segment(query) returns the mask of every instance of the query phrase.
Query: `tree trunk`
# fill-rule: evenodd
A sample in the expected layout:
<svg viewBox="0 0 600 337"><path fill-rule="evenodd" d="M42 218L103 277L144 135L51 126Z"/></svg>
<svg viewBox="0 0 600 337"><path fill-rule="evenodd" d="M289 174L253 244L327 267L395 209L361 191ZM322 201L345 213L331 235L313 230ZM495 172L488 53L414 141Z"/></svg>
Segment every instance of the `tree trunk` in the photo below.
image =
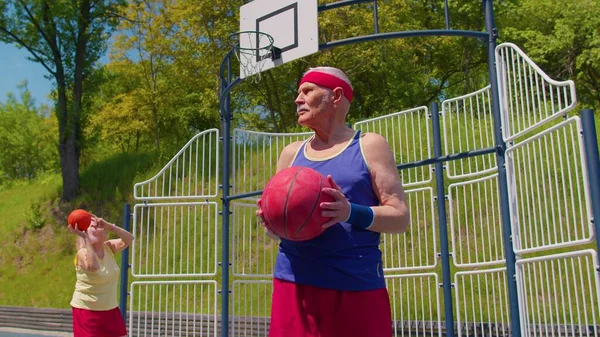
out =
<svg viewBox="0 0 600 337"><path fill-rule="evenodd" d="M57 69L56 76L58 98L56 107L57 111L57 117L59 124L58 150L60 158L63 190L61 200L68 201L72 200L77 196L79 187L78 173L79 163L79 159L73 147L74 144L73 133L68 121L69 109L67 102L66 85L66 79L64 74L64 70L60 57L57 57L56 64Z"/></svg>
<svg viewBox="0 0 600 337"><path fill-rule="evenodd" d="M153 102L150 104L152 104L151 108L153 117L154 126L153 130L154 136L154 140L155 150L160 150L159 126L158 110Z"/></svg>
<svg viewBox="0 0 600 337"><path fill-rule="evenodd" d="M72 200L78 195L79 185L79 152L76 147L76 140L74 132L67 122L68 110L65 79L61 67L57 77L58 96L57 111L59 122L59 142L58 147L60 159L63 189L62 196L62 201L68 201Z"/></svg>
<svg viewBox="0 0 600 337"><path fill-rule="evenodd" d="M60 74L61 79L56 78L58 83L62 82L62 89L59 89L59 113L63 116L67 116L66 121L66 127L59 131L59 151L61 162L63 185L63 191L62 200L69 201L75 198L79 192L79 169L81 130L81 116L83 92L83 86L84 76L83 71L85 66L86 52L88 40L88 33L90 9L90 1L82 1L78 21L78 32L76 44L75 57L74 81L72 91L72 97L73 101L70 108L70 115L66 102L66 88L64 74L61 66L57 73Z"/></svg>
<svg viewBox="0 0 600 337"><path fill-rule="evenodd" d="M59 149L63 186L62 201L68 201L72 200L78 195L79 187L79 152L75 144L77 142L72 135L69 135L65 143L59 144Z"/></svg>
<svg viewBox="0 0 600 337"><path fill-rule="evenodd" d="M151 108L153 117L154 125L154 141L156 150L160 150L159 125L159 110L156 102L157 90L158 86L156 80L158 75L156 69L155 69L153 60L154 60L152 53L149 58L149 67L151 83L151 91L152 95L150 99Z"/></svg>

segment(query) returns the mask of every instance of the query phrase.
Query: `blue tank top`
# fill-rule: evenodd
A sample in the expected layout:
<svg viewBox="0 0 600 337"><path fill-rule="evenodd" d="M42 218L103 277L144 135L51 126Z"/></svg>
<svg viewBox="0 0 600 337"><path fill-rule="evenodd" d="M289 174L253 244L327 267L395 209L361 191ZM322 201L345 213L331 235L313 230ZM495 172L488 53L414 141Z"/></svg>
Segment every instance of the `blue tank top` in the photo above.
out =
<svg viewBox="0 0 600 337"><path fill-rule="evenodd" d="M381 234L353 226L347 223L339 223L327 229L319 236L311 240L298 242L281 239L274 272L274 278L324 288L348 291L373 290L385 287L381 252L379 248ZM303 166L313 168L326 176L331 175L350 202L368 206L380 205L372 185L372 179L361 149L360 132L356 132L355 136L349 142L346 148L333 157L322 159L308 159L305 154L305 147L308 141L301 146L291 166Z"/></svg>

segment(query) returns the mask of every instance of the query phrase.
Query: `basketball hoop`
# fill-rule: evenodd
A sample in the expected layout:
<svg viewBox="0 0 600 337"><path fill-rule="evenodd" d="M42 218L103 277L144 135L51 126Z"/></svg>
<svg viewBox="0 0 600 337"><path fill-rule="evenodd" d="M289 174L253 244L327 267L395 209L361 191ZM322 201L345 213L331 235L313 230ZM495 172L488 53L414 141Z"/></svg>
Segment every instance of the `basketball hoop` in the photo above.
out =
<svg viewBox="0 0 600 337"><path fill-rule="evenodd" d="M267 59L275 60L281 57L281 50L273 46L274 40L272 36L266 33L258 31L242 31L231 34L228 39L229 46L234 49L234 53L240 64L240 77L244 78L257 75L251 79L255 83L260 82L260 74L264 66Z"/></svg>

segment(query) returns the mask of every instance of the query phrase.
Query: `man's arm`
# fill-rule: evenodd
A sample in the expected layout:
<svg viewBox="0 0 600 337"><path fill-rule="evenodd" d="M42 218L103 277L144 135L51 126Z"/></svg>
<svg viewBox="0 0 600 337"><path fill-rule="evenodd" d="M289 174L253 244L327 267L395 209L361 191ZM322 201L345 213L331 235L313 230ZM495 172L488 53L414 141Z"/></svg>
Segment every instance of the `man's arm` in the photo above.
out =
<svg viewBox="0 0 600 337"><path fill-rule="evenodd" d="M380 202L379 206L368 207L359 205L351 205L346 198L340 188L330 176L327 176L333 188L323 188L324 192L334 197L336 201L321 203L322 215L326 217L331 217L330 221L322 226L326 228L340 222L349 222L372 231L383 233L402 233L407 231L410 219L408 207L406 203L405 194L398 173L393 153L386 141L382 136L372 133L367 133L361 139L363 151L372 179L373 188Z"/></svg>
<svg viewBox="0 0 600 337"><path fill-rule="evenodd" d="M304 141L297 141L290 144L283 149L279 157L276 170L276 173L291 166L296 154L302 145Z"/></svg>
<svg viewBox="0 0 600 337"><path fill-rule="evenodd" d="M362 141L364 155L370 170L374 189L375 192L380 201L380 206L372 207L374 214L374 220L369 230L384 233L403 233L408 230L410 219L409 210L406 201L405 194L397 169L394 156L385 138L375 133L368 133L363 136Z"/></svg>

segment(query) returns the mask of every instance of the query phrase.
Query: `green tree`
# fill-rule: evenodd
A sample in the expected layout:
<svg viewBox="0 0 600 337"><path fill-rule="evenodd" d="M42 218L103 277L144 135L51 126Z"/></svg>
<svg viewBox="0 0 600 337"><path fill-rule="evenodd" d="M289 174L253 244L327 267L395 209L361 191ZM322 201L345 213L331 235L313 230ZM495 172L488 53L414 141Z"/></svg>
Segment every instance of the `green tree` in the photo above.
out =
<svg viewBox="0 0 600 337"><path fill-rule="evenodd" d="M18 0L14 1L0 0L0 40L26 49L31 55L31 60L40 63L48 72L55 86L56 104L55 112L58 122L58 149L61 164L63 187L62 200L70 200L77 196L79 187L79 163L82 147L83 121L82 110L86 79L92 74L94 65L104 52L106 47L107 34L117 22L117 13L124 0L59 0L55 1L39 0Z"/></svg>
<svg viewBox="0 0 600 337"><path fill-rule="evenodd" d="M518 45L551 77L558 80L565 80L570 79L575 81L579 100L590 108L600 109L600 29L600 2L592 0L510 0L500 7L498 23L500 30L500 37L505 41L512 42Z"/></svg>
<svg viewBox="0 0 600 337"><path fill-rule="evenodd" d="M37 108L30 92L27 88L27 81L18 86L20 91L19 98L9 92L5 103L0 103L0 152L0 183L6 180L35 178L39 173L57 168L58 164L55 160L57 156L55 142L51 137L56 131L56 121L47 115L44 106Z"/></svg>
<svg viewBox="0 0 600 337"><path fill-rule="evenodd" d="M140 65L127 60L114 61L104 66L101 84L92 97L92 108L95 112L90 119L90 139L99 138L100 141L96 147L110 153L118 152L125 153L136 153L151 149L153 136L150 120L151 113L140 91L142 81L141 76Z"/></svg>

